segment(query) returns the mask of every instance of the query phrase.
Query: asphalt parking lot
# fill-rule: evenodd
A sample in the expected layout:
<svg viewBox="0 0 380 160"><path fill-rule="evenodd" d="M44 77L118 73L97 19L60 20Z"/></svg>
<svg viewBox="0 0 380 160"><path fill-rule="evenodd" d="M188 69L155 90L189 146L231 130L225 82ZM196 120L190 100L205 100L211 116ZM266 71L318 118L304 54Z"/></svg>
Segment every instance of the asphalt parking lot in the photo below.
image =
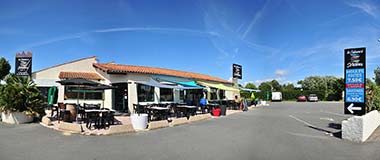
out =
<svg viewBox="0 0 380 160"><path fill-rule="evenodd" d="M36 124L10 125L0 123L0 159L8 160L19 159L33 159L37 160L46 159L62 160L67 159L95 160L106 159L152 159L156 160L171 159L175 160L182 159L224 159L228 160L235 159L243 160L262 159L279 159L283 160L308 159L342 159L346 160L353 159L380 159L380 141L376 137L363 144L359 144L342 140L340 134L341 121L349 117L342 114L343 103L326 103L322 102L312 103L280 102L282 103L273 103L269 106L258 108L247 112L234 114L227 117L216 118L184 125L138 133L103 136L65 135L61 133Z"/></svg>

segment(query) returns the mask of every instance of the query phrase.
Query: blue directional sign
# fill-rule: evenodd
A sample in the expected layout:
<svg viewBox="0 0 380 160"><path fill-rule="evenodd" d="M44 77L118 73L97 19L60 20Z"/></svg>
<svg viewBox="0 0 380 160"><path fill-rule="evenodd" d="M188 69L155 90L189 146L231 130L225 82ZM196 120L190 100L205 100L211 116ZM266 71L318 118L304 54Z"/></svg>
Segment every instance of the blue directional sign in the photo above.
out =
<svg viewBox="0 0 380 160"><path fill-rule="evenodd" d="M364 103L365 103L365 101L364 96L365 98L364 92L364 88L347 88L346 91L346 102Z"/></svg>
<svg viewBox="0 0 380 160"><path fill-rule="evenodd" d="M364 69L347 69L346 72L346 84L364 84L365 82L365 74Z"/></svg>

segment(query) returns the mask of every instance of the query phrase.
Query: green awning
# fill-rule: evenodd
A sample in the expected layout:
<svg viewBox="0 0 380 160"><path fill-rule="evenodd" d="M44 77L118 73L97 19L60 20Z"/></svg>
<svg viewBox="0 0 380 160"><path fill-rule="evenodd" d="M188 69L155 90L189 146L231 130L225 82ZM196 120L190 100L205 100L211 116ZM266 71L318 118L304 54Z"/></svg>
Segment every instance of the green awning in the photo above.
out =
<svg viewBox="0 0 380 160"><path fill-rule="evenodd" d="M219 89L229 91L239 92L239 89L233 88L234 87L229 87L219 83L220 84L206 83L208 82L198 81L196 82L201 85L210 87Z"/></svg>

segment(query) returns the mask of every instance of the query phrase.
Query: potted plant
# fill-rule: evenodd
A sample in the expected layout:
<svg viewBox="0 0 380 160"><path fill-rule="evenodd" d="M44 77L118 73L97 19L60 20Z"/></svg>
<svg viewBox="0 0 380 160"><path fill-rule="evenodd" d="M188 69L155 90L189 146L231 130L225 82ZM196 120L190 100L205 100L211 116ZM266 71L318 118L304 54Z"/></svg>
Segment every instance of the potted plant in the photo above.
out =
<svg viewBox="0 0 380 160"><path fill-rule="evenodd" d="M12 74L7 76L5 80L5 85L2 86L0 90L0 111L2 114L2 121L8 123L13 123L15 124L31 122L35 116L42 116L44 110L42 102L42 97L39 91L36 86L33 82L30 77L19 77Z"/></svg>
<svg viewBox="0 0 380 160"><path fill-rule="evenodd" d="M142 106L138 104L134 104L134 107L137 113L131 115L131 121L132 125L135 130L142 130L147 128L148 124L148 114L142 112L141 109Z"/></svg>

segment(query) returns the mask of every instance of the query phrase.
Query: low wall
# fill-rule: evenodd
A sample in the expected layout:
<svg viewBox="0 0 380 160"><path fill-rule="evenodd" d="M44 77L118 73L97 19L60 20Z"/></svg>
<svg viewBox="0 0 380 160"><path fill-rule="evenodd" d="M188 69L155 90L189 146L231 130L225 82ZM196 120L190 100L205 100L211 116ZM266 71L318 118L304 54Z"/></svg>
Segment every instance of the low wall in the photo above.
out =
<svg viewBox="0 0 380 160"><path fill-rule="evenodd" d="M365 114L367 115L359 116L354 116L350 118L347 120L342 121L342 139L348 140L356 142L365 142L374 131L380 124L380 113L377 111L370 111L372 112Z"/></svg>

